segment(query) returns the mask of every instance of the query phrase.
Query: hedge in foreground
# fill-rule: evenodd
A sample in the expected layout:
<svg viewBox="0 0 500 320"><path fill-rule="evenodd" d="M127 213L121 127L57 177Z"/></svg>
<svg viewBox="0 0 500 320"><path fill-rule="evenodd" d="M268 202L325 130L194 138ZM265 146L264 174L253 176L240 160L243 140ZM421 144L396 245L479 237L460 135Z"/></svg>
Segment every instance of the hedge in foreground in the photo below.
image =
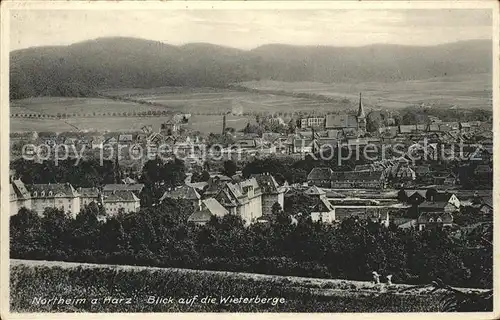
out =
<svg viewBox="0 0 500 320"><path fill-rule="evenodd" d="M293 286L282 277L276 277L271 280L266 280L230 277L219 273L204 273L167 269L139 269L104 266L89 266L67 267L22 264L11 264L11 312L18 312L434 312L439 311L439 297L434 295L397 295L390 293L377 293L337 291L328 295L309 288Z"/></svg>

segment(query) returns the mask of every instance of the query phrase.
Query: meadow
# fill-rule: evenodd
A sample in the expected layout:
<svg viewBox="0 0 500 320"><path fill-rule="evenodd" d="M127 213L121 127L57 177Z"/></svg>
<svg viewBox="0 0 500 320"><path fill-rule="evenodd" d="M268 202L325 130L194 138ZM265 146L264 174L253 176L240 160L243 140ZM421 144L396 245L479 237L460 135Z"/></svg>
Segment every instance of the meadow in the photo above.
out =
<svg viewBox="0 0 500 320"><path fill-rule="evenodd" d="M270 91L281 91L297 93L307 93L336 98L346 98L355 102L359 97L359 93L363 92L363 100L366 106L377 106L383 108L402 108L412 105L424 103L436 106L454 106L466 108L492 108L492 79L490 74L473 74L465 76L439 77L424 80L404 81L389 83L380 82L348 83L331 83L305 82L255 81L245 82L238 85L263 92Z"/></svg>
<svg viewBox="0 0 500 320"><path fill-rule="evenodd" d="M467 76L446 77L412 81L402 81L391 83L369 82L355 84L337 83L258 81L240 83L231 89L172 87L163 87L146 89L138 88L115 89L102 91L104 95L117 97L118 99L96 98L40 97L11 101L11 115L27 113L34 114L36 118L11 117L11 131L33 131L104 130L122 131L139 129L145 125L152 125L155 129L170 116L167 112L191 113L193 116L186 128L207 133L220 131L222 124L222 114L238 109L244 115L228 117L228 126L238 130L244 127L248 121L253 121L254 117L247 114L264 113L290 114L302 112L311 114L333 112L341 113L356 110L359 93L363 92L363 102L367 111L371 109L398 109L423 103L437 107L480 108L492 108L492 89L490 75L481 74ZM63 121L45 118L38 118L38 114L47 115L67 114L68 118ZM137 115L148 112L162 113L155 116ZM123 101L119 99L131 99L134 101Z"/></svg>
<svg viewBox="0 0 500 320"><path fill-rule="evenodd" d="M104 114L116 113L122 115L124 111L129 113L134 112L165 111L166 108L155 106L150 106L137 103L119 101L102 98L84 98L52 97L37 97L11 101L11 114L22 113L36 113L53 115L57 115L58 113L71 115L75 114L81 116L96 116Z"/></svg>
<svg viewBox="0 0 500 320"><path fill-rule="evenodd" d="M169 118L165 116L155 116L153 117L74 117L66 119L41 119L19 118L10 118L10 132L43 131L59 132L74 131L97 131L101 132L108 131L126 132L133 131L139 131L144 125L151 125L156 132L160 129L160 125ZM181 125L187 129L208 134L212 132L219 133L222 129L222 115L193 115L188 123ZM245 127L247 123L255 121L254 117L250 116L237 116L227 115L227 126L239 130Z"/></svg>
<svg viewBox="0 0 500 320"><path fill-rule="evenodd" d="M243 273L208 271L200 271L184 269L141 267L41 261L19 260L11 260L10 269L10 312L435 312L439 311L441 294L429 293L429 289L412 289L403 293L398 291L409 287L405 285L394 285L384 291L381 286L366 282L262 275ZM248 298L256 297L265 298L277 298L266 303L230 303L220 298L229 296ZM54 301L72 299L69 304L49 303L41 304L41 299L50 299ZM156 300L149 297L162 298L173 298L170 303L147 303ZM214 302L203 303L201 299L205 297L215 298ZM183 303L197 295L197 299L190 304ZM70 303L80 298L85 298L79 303Z"/></svg>
<svg viewBox="0 0 500 320"><path fill-rule="evenodd" d="M247 113L252 112L264 112L268 113L308 111L332 111L332 105L323 101L268 93L248 92L228 89L196 88L159 87L161 88L143 89L119 89L103 91L103 94L126 98L131 98L147 102L153 102L168 106L168 108L179 112L194 113L203 113L218 114L230 112L235 108L241 108L243 112Z"/></svg>

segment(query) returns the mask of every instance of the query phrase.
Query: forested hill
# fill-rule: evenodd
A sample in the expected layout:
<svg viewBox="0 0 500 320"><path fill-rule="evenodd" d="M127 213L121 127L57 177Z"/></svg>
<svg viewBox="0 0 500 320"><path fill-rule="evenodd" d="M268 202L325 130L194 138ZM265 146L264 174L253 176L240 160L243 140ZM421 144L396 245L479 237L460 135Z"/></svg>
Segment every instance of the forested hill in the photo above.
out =
<svg viewBox="0 0 500 320"><path fill-rule="evenodd" d="M349 82L379 81L386 82L479 73L491 73L492 65L491 42L486 40L473 40L428 47L419 47L395 45L375 45L356 47L299 46L270 44L248 51L208 44L189 44L181 46L174 46L159 42L133 38L101 38L67 46L47 47L37 47L14 51L10 55L10 90L12 99L34 96L80 96L93 95L96 90L104 88L176 86L199 86L222 87L235 82L264 79L286 81Z"/></svg>

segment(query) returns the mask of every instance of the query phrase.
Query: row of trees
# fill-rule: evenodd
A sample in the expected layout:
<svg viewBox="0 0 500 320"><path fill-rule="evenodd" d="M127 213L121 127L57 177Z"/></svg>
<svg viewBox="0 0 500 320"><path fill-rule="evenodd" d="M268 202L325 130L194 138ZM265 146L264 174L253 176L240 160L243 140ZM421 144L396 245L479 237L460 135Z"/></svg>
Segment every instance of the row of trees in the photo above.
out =
<svg viewBox="0 0 500 320"><path fill-rule="evenodd" d="M186 222L193 209L188 202L180 200L167 200L160 205L142 209L140 213L118 215L101 222L102 209L92 202L73 220L57 209L47 209L42 217L31 211L22 208L17 215L11 217L10 227L11 253L12 258L53 260L191 268L302 276L337 278L357 280L370 280L372 270L382 274L392 274L394 282L424 284L438 278L449 284L467 287L492 287L492 247L469 248L465 240L450 236L447 232L439 230L428 231L402 230L392 225L388 228L367 220L348 219L336 226L312 223L304 214L295 225L291 223L289 213L298 208L285 206L285 211L273 207L276 218L269 224L255 224L245 228L239 216L229 215L221 219L213 218L206 226L195 226ZM302 200L297 198L292 203Z"/></svg>
<svg viewBox="0 0 500 320"><path fill-rule="evenodd" d="M65 119L73 117L133 117L142 116L140 117L149 116L167 116L173 112L166 110L150 110L140 112L136 111L124 112L102 112L80 113L62 113L50 114L28 113L20 113L12 114L11 117L36 118L48 118Z"/></svg>

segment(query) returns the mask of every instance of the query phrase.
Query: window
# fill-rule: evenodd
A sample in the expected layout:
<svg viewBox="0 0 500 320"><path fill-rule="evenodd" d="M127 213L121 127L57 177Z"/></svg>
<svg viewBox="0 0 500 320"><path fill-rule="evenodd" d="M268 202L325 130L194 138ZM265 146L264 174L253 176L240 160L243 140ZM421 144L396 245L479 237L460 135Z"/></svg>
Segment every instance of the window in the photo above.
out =
<svg viewBox="0 0 500 320"><path fill-rule="evenodd" d="M442 221L442 219L441 218L437 218L437 222L441 223Z"/></svg>
<svg viewBox="0 0 500 320"><path fill-rule="evenodd" d="M33 196L36 197L37 197L37 192L35 192L37 191L33 192Z"/></svg>
<svg viewBox="0 0 500 320"><path fill-rule="evenodd" d="M45 192L43 190L41 193L41 197L44 197L45 196Z"/></svg>
<svg viewBox="0 0 500 320"><path fill-rule="evenodd" d="M431 218L427 221L431 223L435 221L433 220L435 219Z"/></svg>
<svg viewBox="0 0 500 320"><path fill-rule="evenodd" d="M52 191L49 191L48 195L51 196L53 195Z"/></svg>

